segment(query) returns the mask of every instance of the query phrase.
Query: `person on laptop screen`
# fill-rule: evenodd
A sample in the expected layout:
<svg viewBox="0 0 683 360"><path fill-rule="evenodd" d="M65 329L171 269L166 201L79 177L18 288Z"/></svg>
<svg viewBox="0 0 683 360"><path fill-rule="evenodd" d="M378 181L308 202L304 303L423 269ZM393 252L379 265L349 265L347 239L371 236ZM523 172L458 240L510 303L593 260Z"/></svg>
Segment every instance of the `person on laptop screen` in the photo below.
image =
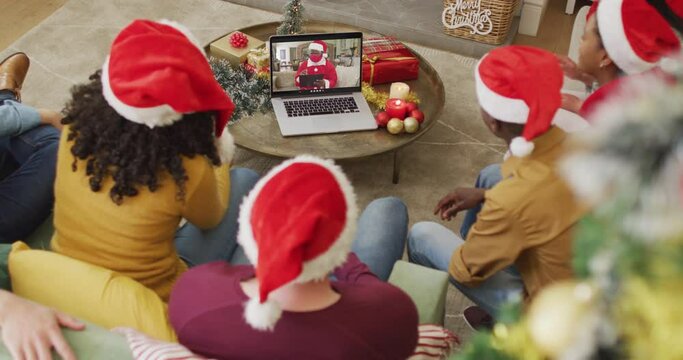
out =
<svg viewBox="0 0 683 360"><path fill-rule="evenodd" d="M302 90L322 89L335 88L337 81L337 74L335 66L332 62L327 60L327 43L321 40L315 40L309 44L309 56L307 61L302 62L298 69L295 79L295 83L298 88Z"/></svg>

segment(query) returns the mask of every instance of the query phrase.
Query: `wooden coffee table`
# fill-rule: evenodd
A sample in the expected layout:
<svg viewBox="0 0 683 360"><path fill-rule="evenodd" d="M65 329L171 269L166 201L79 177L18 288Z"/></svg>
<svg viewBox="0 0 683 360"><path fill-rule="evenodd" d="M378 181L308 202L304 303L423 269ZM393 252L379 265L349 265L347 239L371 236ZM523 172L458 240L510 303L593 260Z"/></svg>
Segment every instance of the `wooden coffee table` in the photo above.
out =
<svg viewBox="0 0 683 360"><path fill-rule="evenodd" d="M391 135L384 129L369 131L287 137L282 136L273 112L244 118L230 125L229 129L237 145L246 149L270 156L288 158L303 154L309 154L331 159L357 159L393 151L393 183L398 183L400 170L399 153L400 149L416 140L432 128L442 113L445 101L445 91L439 75L425 59L418 54L414 55L420 59L419 79L407 82L413 90L417 92L421 100L420 108L425 114L426 119L417 133L411 134ZM360 31L370 38L382 35L359 27L329 22L307 21L306 26L307 33L351 32ZM279 23L272 22L245 28L239 30L265 42L274 33ZM377 85L376 89L389 92L389 84ZM206 45L206 50L210 55L210 48Z"/></svg>

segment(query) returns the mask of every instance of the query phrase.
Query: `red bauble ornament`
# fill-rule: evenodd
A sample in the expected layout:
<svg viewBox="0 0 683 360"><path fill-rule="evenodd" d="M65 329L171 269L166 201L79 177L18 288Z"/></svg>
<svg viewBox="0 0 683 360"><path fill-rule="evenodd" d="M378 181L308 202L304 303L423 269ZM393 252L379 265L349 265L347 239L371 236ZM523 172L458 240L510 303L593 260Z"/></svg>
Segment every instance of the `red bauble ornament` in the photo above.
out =
<svg viewBox="0 0 683 360"><path fill-rule="evenodd" d="M412 102L408 102L406 105L407 109L407 112L410 113L413 111L418 109L418 105L417 104Z"/></svg>
<svg viewBox="0 0 683 360"><path fill-rule="evenodd" d="M421 124L422 124L425 118L424 113L421 111L416 109L410 112L409 113L409 117L413 117L414 118Z"/></svg>
<svg viewBox="0 0 683 360"><path fill-rule="evenodd" d="M247 37L244 33L238 32L236 32L230 36L230 43L233 48L245 48L248 44L249 41Z"/></svg>
<svg viewBox="0 0 683 360"><path fill-rule="evenodd" d="M391 119L388 113L384 111L382 111L377 114L375 118L376 120L377 125L381 127L386 127L390 119Z"/></svg>

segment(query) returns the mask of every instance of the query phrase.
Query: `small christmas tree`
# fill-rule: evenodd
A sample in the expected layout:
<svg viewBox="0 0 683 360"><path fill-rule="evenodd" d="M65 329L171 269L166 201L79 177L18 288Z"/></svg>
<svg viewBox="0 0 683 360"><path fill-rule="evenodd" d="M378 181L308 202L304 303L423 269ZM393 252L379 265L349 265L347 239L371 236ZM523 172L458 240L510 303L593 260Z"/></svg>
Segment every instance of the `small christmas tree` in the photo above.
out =
<svg viewBox="0 0 683 360"><path fill-rule="evenodd" d="M228 60L223 59L211 58L210 63L212 70L217 81L229 95L235 105L235 109L229 123L237 122L242 116L250 116L257 112L264 112L271 109L270 94L270 82L269 77L251 73L242 65L235 69L231 65Z"/></svg>
<svg viewBox="0 0 683 360"><path fill-rule="evenodd" d="M285 5L284 10L283 20L281 24L277 29L277 35L292 35L299 34L303 32L304 15L304 8L301 0L293 0Z"/></svg>

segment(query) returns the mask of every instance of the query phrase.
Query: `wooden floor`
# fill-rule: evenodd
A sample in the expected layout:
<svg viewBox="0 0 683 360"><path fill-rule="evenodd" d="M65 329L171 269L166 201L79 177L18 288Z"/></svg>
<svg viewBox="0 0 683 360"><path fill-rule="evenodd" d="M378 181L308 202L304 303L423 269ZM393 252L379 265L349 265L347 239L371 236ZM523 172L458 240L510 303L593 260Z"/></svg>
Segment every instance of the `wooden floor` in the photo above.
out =
<svg viewBox="0 0 683 360"><path fill-rule="evenodd" d="M0 0L0 49L5 49L11 44L62 6L68 0Z"/></svg>
<svg viewBox="0 0 683 360"><path fill-rule="evenodd" d="M69 0L0 0L0 49L4 49L63 5ZM566 54L568 49L574 19L574 15L567 15L563 12L567 0L550 0L537 37L517 35L514 44L537 46L561 54ZM590 0L578 0L576 9L588 3Z"/></svg>

